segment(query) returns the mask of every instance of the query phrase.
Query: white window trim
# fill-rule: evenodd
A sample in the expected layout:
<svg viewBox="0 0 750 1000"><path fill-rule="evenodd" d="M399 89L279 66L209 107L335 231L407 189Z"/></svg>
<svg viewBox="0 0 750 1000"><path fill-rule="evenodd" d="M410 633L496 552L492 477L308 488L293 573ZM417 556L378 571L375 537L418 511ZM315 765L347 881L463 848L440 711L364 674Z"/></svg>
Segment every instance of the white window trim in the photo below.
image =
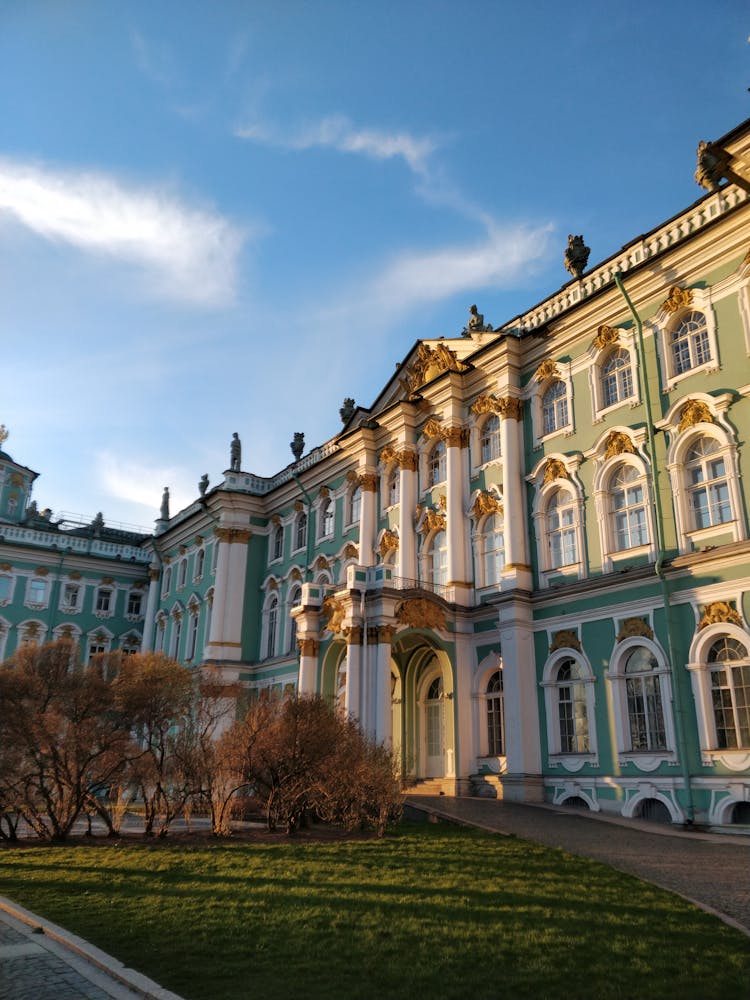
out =
<svg viewBox="0 0 750 1000"><path fill-rule="evenodd" d="M283 562L284 555L285 531L284 523L274 524L272 522L269 537L269 558L268 562L269 566L274 564ZM276 537L279 531L281 531L281 555L275 555L275 549Z"/></svg>
<svg viewBox="0 0 750 1000"><path fill-rule="evenodd" d="M561 767L570 772L577 772L587 764L598 766L598 749L595 710L595 679L592 668L584 655L573 648L564 647L554 651L546 662L541 683L544 693L547 736L548 759L550 767ZM589 751L584 753L562 753L561 747L557 697L556 693L558 685L553 676L562 661L568 659L574 659L583 669L584 677L574 683L583 684L585 689L589 745Z"/></svg>
<svg viewBox="0 0 750 1000"><path fill-rule="evenodd" d="M720 358L716 322L710 289L692 288L692 303L673 314L668 313L662 308L648 325L655 337L659 353L660 367L664 383L662 392L670 392L674 387L685 379L699 372L704 373L720 370ZM705 317L710 352L711 356L710 360L679 374L675 373L671 341L672 332L688 314L694 311L701 312Z"/></svg>
<svg viewBox="0 0 750 1000"><path fill-rule="evenodd" d="M125 605L125 617L127 621L132 622L140 621L144 619L145 603L143 591L132 587L127 593ZM137 614L129 610L131 595L138 595L140 598L140 610Z"/></svg>
<svg viewBox="0 0 750 1000"><path fill-rule="evenodd" d="M433 490L441 490L445 492L448 476L448 450L446 442L439 439L423 439L424 443L421 447L419 454L420 483L422 483L421 496L429 496ZM441 444L443 448L443 461L445 469L445 477L437 483L431 483L431 458L433 453Z"/></svg>
<svg viewBox="0 0 750 1000"><path fill-rule="evenodd" d="M497 581L489 582L487 578L486 567L486 558L487 554L486 539L488 521L498 513L503 517L504 551L507 551L507 523L505 522L504 511L502 507L499 511L482 516L479 520L473 522L472 541L474 552L474 558L476 586L477 591L491 588L500 589L503 578L508 571L506 561ZM514 578L515 578L515 571L511 571Z"/></svg>
<svg viewBox="0 0 750 1000"><path fill-rule="evenodd" d="M673 716L671 711L672 697L670 670L666 654L657 643L644 636L634 636L616 644L610 656L610 667L603 675L610 685L612 695L618 762L621 766L630 763L642 771L652 772L663 763L676 761L676 741ZM660 688L661 706L665 729L666 748L652 751L636 751L632 749L627 699L625 665L630 653L637 647L645 647L655 658L659 667L650 676L657 676Z"/></svg>
<svg viewBox="0 0 750 1000"><path fill-rule="evenodd" d="M534 382L529 398L532 423L533 447L538 448L543 443L560 436L571 437L575 432L575 422L573 388L572 367L570 363L558 364L558 374L550 377L540 382ZM566 392L568 423L546 434L544 432L543 409L543 398L552 384L559 381L563 382Z"/></svg>
<svg viewBox="0 0 750 1000"><path fill-rule="evenodd" d="M6 619L0 616L0 662L4 661L6 654L7 641L11 626L11 623Z"/></svg>
<svg viewBox="0 0 750 1000"><path fill-rule="evenodd" d="M306 551L310 529L310 524L311 516L315 516L314 512L315 507L309 512L304 510L296 511L292 523L292 536L291 541L292 547L291 554L295 554ZM306 517L305 538L304 543L300 546L297 545L298 530L298 523L303 516Z"/></svg>
<svg viewBox="0 0 750 1000"><path fill-rule="evenodd" d="M9 596L6 598L0 598L0 608L12 604L14 598L16 583L16 574L12 571L9 572L2 572L0 575L3 579L7 579L10 581L9 588Z"/></svg>
<svg viewBox="0 0 750 1000"><path fill-rule="evenodd" d="M381 514L385 514L386 512L398 510L400 506L400 468L397 462L393 461L381 466L380 474L380 508ZM394 503L390 505L390 493L389 488L390 482L394 475L398 484L397 489L398 500Z"/></svg>
<svg viewBox="0 0 750 1000"><path fill-rule="evenodd" d="M536 486L532 512L537 553L539 584L541 590L550 586L550 580L562 576L568 576L584 580L588 574L588 564L584 523L585 509L582 487L576 474L582 455L568 456L553 452L540 461L526 480ZM546 526L547 506L550 495L560 488L566 489L574 496L576 510L576 530L577 562L553 568L550 564L550 547L548 543ZM570 478L557 478L547 483L543 482L545 466L549 459L556 459L562 462Z"/></svg>
<svg viewBox="0 0 750 1000"><path fill-rule="evenodd" d="M84 601L83 600L85 592L85 586L81 581L73 580L62 580L60 586L60 594L58 606L58 610L66 614L80 614L83 608ZM65 604L65 591L67 586L73 586L78 588L77 598L75 604Z"/></svg>
<svg viewBox="0 0 750 1000"><path fill-rule="evenodd" d="M94 587L92 608L94 616L98 619L103 620L112 618L114 616L117 599L117 589L115 584L101 584ZM110 591L109 605L107 610L98 610L99 595L101 591Z"/></svg>
<svg viewBox="0 0 750 1000"><path fill-rule="evenodd" d="M750 652L750 634L744 629L731 623L718 623L704 628L694 638L691 646L687 668L690 673L696 710L696 714L702 763L707 766L722 765L732 772L743 772L750 768L750 748L722 749L717 748L717 739L711 689L711 669L708 663L708 655L710 648L716 640L724 636L736 639Z"/></svg>
<svg viewBox="0 0 750 1000"><path fill-rule="evenodd" d="M27 581L24 605L28 608L34 610L41 610L45 609L49 606L50 586L50 581L48 577L40 577L32 574ZM44 600L40 602L31 600L31 587L34 582L43 583L45 589Z"/></svg>
<svg viewBox="0 0 750 1000"><path fill-rule="evenodd" d="M281 610L283 606L277 589L273 589L268 593L263 603L260 654L259 660L275 659L279 654L279 646L281 627ZM268 651L270 635L271 614L274 598L276 602L275 608L276 612L275 630L272 654L269 656Z"/></svg>
<svg viewBox="0 0 750 1000"><path fill-rule="evenodd" d="M474 417L470 424L470 461L472 478L482 470L496 466L501 466L503 458L502 451L502 422L504 418L499 413L487 412ZM481 444L484 426L492 417L497 417L499 424L498 433L500 437L500 448L499 455L483 463Z"/></svg>
<svg viewBox="0 0 750 1000"><path fill-rule="evenodd" d="M624 407L634 408L640 405L641 401L640 382L637 361L637 347L634 333L620 328L618 341L601 351L597 351L595 359L588 369L590 390L592 402L593 422L600 423L613 412ZM621 349L628 351L630 358L630 366L633 391L632 395L607 406L605 404L602 384L603 366L608 361L612 354Z"/></svg>

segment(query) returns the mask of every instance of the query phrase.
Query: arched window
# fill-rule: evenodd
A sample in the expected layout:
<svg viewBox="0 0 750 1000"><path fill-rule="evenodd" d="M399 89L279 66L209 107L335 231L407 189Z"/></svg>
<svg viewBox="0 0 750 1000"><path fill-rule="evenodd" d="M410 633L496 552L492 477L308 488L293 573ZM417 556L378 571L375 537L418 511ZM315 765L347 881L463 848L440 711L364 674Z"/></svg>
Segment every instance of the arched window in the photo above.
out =
<svg viewBox="0 0 750 1000"><path fill-rule="evenodd" d="M168 566L164 574L163 580L162 595L168 594L171 588L172 568Z"/></svg>
<svg viewBox="0 0 750 1000"><path fill-rule="evenodd" d="M587 704L583 669L573 658L566 658L558 666L555 673L554 682L557 710L557 718L559 738L559 753L588 753L590 749Z"/></svg>
<svg viewBox="0 0 750 1000"><path fill-rule="evenodd" d="M171 646L171 656L175 659L179 659L179 654L182 631L182 614L173 614L172 619L173 620Z"/></svg>
<svg viewBox="0 0 750 1000"><path fill-rule="evenodd" d="M284 530L282 525L278 525L274 531L273 540L273 560L280 560L283 556Z"/></svg>
<svg viewBox="0 0 750 1000"><path fill-rule="evenodd" d="M447 540L445 531L439 531L434 536L431 543L428 555L428 574L431 583L438 586L444 586L447 582Z"/></svg>
<svg viewBox="0 0 750 1000"><path fill-rule="evenodd" d="M297 515L295 522L295 550L303 549L306 545L307 539L307 516L304 511L300 511Z"/></svg>
<svg viewBox="0 0 750 1000"><path fill-rule="evenodd" d="M625 349L621 348L612 352L601 367L601 379L602 405L606 408L633 396L633 380L630 353Z"/></svg>
<svg viewBox="0 0 750 1000"><path fill-rule="evenodd" d="M446 443L440 440L434 447L431 452L428 459L428 486L432 487L444 482L447 476L446 457Z"/></svg>
<svg viewBox="0 0 750 1000"><path fill-rule="evenodd" d="M301 602L301 598L302 592L300 586L295 586L290 593L288 600L288 606L290 611L298 606ZM295 618L290 617L290 637L288 647L289 652L294 652L296 647L297 627L297 622Z"/></svg>
<svg viewBox="0 0 750 1000"><path fill-rule="evenodd" d="M191 661L194 657L196 652L199 623L199 614L200 608L197 604L190 607L190 611L189 628L186 655L186 660Z"/></svg>
<svg viewBox="0 0 750 1000"><path fill-rule="evenodd" d="M725 635L713 642L708 653L708 664L710 671L712 704L716 739L716 749L750 749L750 662L746 646L736 638Z"/></svg>
<svg viewBox="0 0 750 1000"><path fill-rule="evenodd" d="M644 482L637 469L631 465L621 465L616 468L609 481L614 533L614 550L619 551L646 545L649 541Z"/></svg>
<svg viewBox="0 0 750 1000"><path fill-rule="evenodd" d="M578 562L577 528L577 506L574 496L566 490L557 489L550 496L546 504L545 521L549 553L549 568L558 568Z"/></svg>
<svg viewBox="0 0 750 1000"><path fill-rule="evenodd" d="M387 506L392 507L400 502L400 474L399 469L397 466L389 473L386 484L386 498Z"/></svg>
<svg viewBox="0 0 750 1000"><path fill-rule="evenodd" d="M505 567L504 526L504 519L502 513L498 512L487 517L483 525L482 542L484 570L484 587L500 583L501 574Z"/></svg>
<svg viewBox="0 0 750 1000"><path fill-rule="evenodd" d="M565 383L560 380L555 380L545 392L542 398L542 418L543 434L546 435L555 432L568 425L569 421L567 390Z"/></svg>
<svg viewBox="0 0 750 1000"><path fill-rule="evenodd" d="M334 503L332 499L328 498L322 501L319 513L319 537L325 537L333 534L334 526Z"/></svg>
<svg viewBox="0 0 750 1000"><path fill-rule="evenodd" d="M351 491L349 498L349 514L348 523L351 525L358 524L361 516L361 487L357 486Z"/></svg>
<svg viewBox="0 0 750 1000"><path fill-rule="evenodd" d="M187 578L187 559L183 559L180 563L179 569L178 580L178 589L184 588Z"/></svg>
<svg viewBox="0 0 750 1000"><path fill-rule="evenodd" d="M653 654L644 646L637 646L628 654L624 667L625 676L630 747L631 751L651 751L667 749L667 742L658 662Z"/></svg>
<svg viewBox="0 0 750 1000"><path fill-rule="evenodd" d="M481 462L483 465L500 457L501 453L500 420L497 415L491 414L487 419L482 426L480 438Z"/></svg>
<svg viewBox="0 0 750 1000"><path fill-rule="evenodd" d="M683 317L671 332L670 341L672 368L672 375L680 375L711 360L711 349L705 314L697 311L693 311Z"/></svg>
<svg viewBox="0 0 750 1000"><path fill-rule="evenodd" d="M486 701L488 744L488 756L504 756L505 752L504 739L504 702L502 672L498 670L493 673L488 682L486 690Z"/></svg>
<svg viewBox="0 0 750 1000"><path fill-rule="evenodd" d="M201 548L196 552L195 563L195 568L194 579L198 580L202 578L204 572L205 562L205 548Z"/></svg>
<svg viewBox="0 0 750 1000"><path fill-rule="evenodd" d="M720 452L720 445L713 437L701 436L687 453L685 465L689 503L695 529L705 528L732 521L732 508L724 456Z"/></svg>
<svg viewBox="0 0 750 1000"><path fill-rule="evenodd" d="M268 602L267 611L266 636L265 651L266 658L271 658L275 656L276 650L276 642L278 619L278 599L274 594Z"/></svg>

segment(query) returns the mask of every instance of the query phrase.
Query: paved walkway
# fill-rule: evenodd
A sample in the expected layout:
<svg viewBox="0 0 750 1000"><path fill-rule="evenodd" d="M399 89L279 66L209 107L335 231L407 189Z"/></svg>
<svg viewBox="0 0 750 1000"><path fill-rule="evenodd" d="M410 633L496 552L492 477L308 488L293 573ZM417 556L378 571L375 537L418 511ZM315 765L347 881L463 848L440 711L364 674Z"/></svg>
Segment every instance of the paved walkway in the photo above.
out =
<svg viewBox="0 0 750 1000"><path fill-rule="evenodd" d="M166 990L85 941L0 896L0 1000L145 1000L182 1000L177 995Z"/></svg>
<svg viewBox="0 0 750 1000"><path fill-rule="evenodd" d="M407 799L409 805L457 821L525 839L599 861L681 895L714 913L750 936L750 838L738 835L691 832L645 821L627 820L549 806L535 806L478 798L451 798L439 796L414 796Z"/></svg>

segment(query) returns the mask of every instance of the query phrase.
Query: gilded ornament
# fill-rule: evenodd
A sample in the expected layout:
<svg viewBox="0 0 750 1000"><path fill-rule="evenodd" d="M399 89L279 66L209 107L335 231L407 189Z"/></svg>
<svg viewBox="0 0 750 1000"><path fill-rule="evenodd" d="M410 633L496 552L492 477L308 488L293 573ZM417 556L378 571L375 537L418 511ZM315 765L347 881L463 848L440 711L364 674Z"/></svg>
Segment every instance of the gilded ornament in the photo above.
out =
<svg viewBox="0 0 750 1000"><path fill-rule="evenodd" d="M382 450L380 454L380 461L383 465L387 465L394 461L398 461L398 452L394 445L388 443Z"/></svg>
<svg viewBox="0 0 750 1000"><path fill-rule="evenodd" d="M601 351L605 348L619 343L620 330L606 325L600 325L596 336L593 341L593 345L597 350Z"/></svg>
<svg viewBox="0 0 750 1000"><path fill-rule="evenodd" d="M507 419L521 420L523 413L523 400L513 397L503 397L498 400L501 415Z"/></svg>
<svg viewBox="0 0 750 1000"><path fill-rule="evenodd" d="M436 419L430 418L425 425L422 431L422 434L429 439L437 439L444 440L444 429Z"/></svg>
<svg viewBox="0 0 750 1000"><path fill-rule="evenodd" d="M622 622L620 630L617 636L617 642L621 642L627 638L638 637L644 637L650 640L654 639L654 633L644 617L632 617L626 619Z"/></svg>
<svg viewBox="0 0 750 1000"><path fill-rule="evenodd" d="M214 532L220 542L230 543L247 543L253 532L249 529L223 528L214 528Z"/></svg>
<svg viewBox="0 0 750 1000"><path fill-rule="evenodd" d="M297 643L301 656L318 656L319 644L318 640L308 637L297 639Z"/></svg>
<svg viewBox="0 0 750 1000"><path fill-rule="evenodd" d="M417 471L418 465L418 454L414 451L408 450L404 450L399 453L398 459L400 468L409 471Z"/></svg>
<svg viewBox="0 0 750 1000"><path fill-rule="evenodd" d="M347 482L352 485L356 485L358 482L358 474L353 470L351 470L347 473L346 478Z"/></svg>
<svg viewBox="0 0 750 1000"><path fill-rule="evenodd" d="M182 543L179 547L179 554L184 556L187 552L187 546L183 544Z"/></svg>
<svg viewBox="0 0 750 1000"><path fill-rule="evenodd" d="M68 575L69 578L73 580L79 580L83 577L79 571L71 571ZM159 572L157 570L157 575Z"/></svg>
<svg viewBox="0 0 750 1000"><path fill-rule="evenodd" d="M550 646L550 653L563 648L570 648L581 652L581 644L576 632L573 630L560 630L553 635L552 642Z"/></svg>
<svg viewBox="0 0 750 1000"><path fill-rule="evenodd" d="M420 342L417 349L417 356L412 364L407 370L404 376L400 377L399 381L405 392L409 395L416 393L421 386L446 370L462 372L468 369L468 365L459 361L455 353L443 343L439 343L435 349L431 349L426 343Z"/></svg>
<svg viewBox="0 0 750 1000"><path fill-rule="evenodd" d="M347 559L354 558L356 559L358 556L358 550L356 545L350 542L346 544L343 553L343 558Z"/></svg>
<svg viewBox="0 0 750 1000"><path fill-rule="evenodd" d="M445 513L428 508L423 513L422 533L426 535L434 531L444 531L446 528L446 518Z"/></svg>
<svg viewBox="0 0 750 1000"><path fill-rule="evenodd" d="M11 485L15 487L19 487L23 486L23 476L19 473L15 472L10 475L10 481Z"/></svg>
<svg viewBox="0 0 750 1000"><path fill-rule="evenodd" d="M325 622L324 630L329 631L333 634L337 634L341 632L342 625L346 614L343 604L334 597L327 597L324 601L321 610L321 614L322 618Z"/></svg>
<svg viewBox="0 0 750 1000"><path fill-rule="evenodd" d="M290 579L293 581L301 581L302 575L298 567L294 567L290 573Z"/></svg>
<svg viewBox="0 0 750 1000"><path fill-rule="evenodd" d="M293 510L297 513L303 512L304 507L302 501L296 499L293 506Z"/></svg>
<svg viewBox="0 0 750 1000"><path fill-rule="evenodd" d="M501 412L501 402L496 396L489 394L481 394L475 401L470 408L471 412L478 416L487 413L497 414Z"/></svg>
<svg viewBox="0 0 750 1000"><path fill-rule="evenodd" d="M49 569L45 567L37 567L35 571L35 575L42 577L48 575Z"/></svg>
<svg viewBox="0 0 750 1000"><path fill-rule="evenodd" d="M445 611L441 606L426 598L416 598L401 602L396 608L395 617L400 624L415 628L423 628L446 629Z"/></svg>
<svg viewBox="0 0 750 1000"><path fill-rule="evenodd" d="M179 622L182 618L182 610L176 606L172 611L171 614L175 622Z"/></svg>
<svg viewBox="0 0 750 1000"><path fill-rule="evenodd" d="M361 489L366 492L376 492L378 484L378 476L374 473L367 472L360 475L358 481Z"/></svg>
<svg viewBox="0 0 750 1000"><path fill-rule="evenodd" d="M730 603L725 601L716 601L701 607L702 616L697 627L698 632L711 624L724 623L730 623L742 627L742 620L738 611L732 607Z"/></svg>
<svg viewBox="0 0 750 1000"><path fill-rule="evenodd" d="M464 448L468 446L469 440L469 432L467 428L456 426L446 428L443 432L443 437L448 447L453 447Z"/></svg>
<svg viewBox="0 0 750 1000"><path fill-rule="evenodd" d="M623 432L617 431L612 431L608 436L605 443L605 459L626 453L634 453L635 451L633 444L629 436Z"/></svg>
<svg viewBox="0 0 750 1000"><path fill-rule="evenodd" d="M279 515L278 514L274 514L271 518L271 523L275 526L280 526L281 524L281 519Z"/></svg>
<svg viewBox="0 0 750 1000"><path fill-rule="evenodd" d="M347 645L362 645L363 631L361 626L349 626L343 628L343 634Z"/></svg>
<svg viewBox="0 0 750 1000"><path fill-rule="evenodd" d="M703 401L693 399L689 399L681 409L678 430L682 431L699 423L713 423L713 418L711 412L707 404Z"/></svg>
<svg viewBox="0 0 750 1000"><path fill-rule="evenodd" d="M321 571L329 569L330 564L326 557L321 554L317 558L314 563L314 567L317 571Z"/></svg>
<svg viewBox="0 0 750 1000"><path fill-rule="evenodd" d="M557 364L550 359L545 359L538 367L535 373L534 377L537 382L541 383L550 379L554 379L559 378L559 369Z"/></svg>
<svg viewBox="0 0 750 1000"><path fill-rule="evenodd" d="M398 550L399 546L399 536L394 532L387 529L382 535L379 547L379 551L382 558L385 558L389 552Z"/></svg>
<svg viewBox="0 0 750 1000"><path fill-rule="evenodd" d="M661 307L663 311L669 314L673 314L683 308L691 306L693 302L693 289L683 289L676 285L671 287L668 297L664 302Z"/></svg>
<svg viewBox="0 0 750 1000"><path fill-rule="evenodd" d="M495 494L488 491L482 490L477 494L472 508L472 512L475 518L478 519L486 515L502 512L503 508L500 500Z"/></svg>
<svg viewBox="0 0 750 1000"><path fill-rule="evenodd" d="M271 579L268 585L268 589L271 591L278 591L279 587L278 581L275 579Z"/></svg>
<svg viewBox="0 0 750 1000"><path fill-rule="evenodd" d="M194 544L196 547L200 547L203 543L204 539L202 538L204 537L199 534L195 536L194 540Z"/></svg>
<svg viewBox="0 0 750 1000"><path fill-rule="evenodd" d="M4 562L0 564L0 571L7 572L11 571L12 567L11 563Z"/></svg>
<svg viewBox="0 0 750 1000"><path fill-rule="evenodd" d="M114 579L112 577L106 576L107 577L102 577L101 582L104 585L111 585L114 583Z"/></svg>
<svg viewBox="0 0 750 1000"><path fill-rule="evenodd" d="M319 498L326 499L330 497L330 489L324 485L320 487L319 494Z"/></svg>
<svg viewBox="0 0 750 1000"><path fill-rule="evenodd" d="M545 464L544 469L543 482L545 485L559 479L568 479L569 477L567 470L562 460L550 458Z"/></svg>

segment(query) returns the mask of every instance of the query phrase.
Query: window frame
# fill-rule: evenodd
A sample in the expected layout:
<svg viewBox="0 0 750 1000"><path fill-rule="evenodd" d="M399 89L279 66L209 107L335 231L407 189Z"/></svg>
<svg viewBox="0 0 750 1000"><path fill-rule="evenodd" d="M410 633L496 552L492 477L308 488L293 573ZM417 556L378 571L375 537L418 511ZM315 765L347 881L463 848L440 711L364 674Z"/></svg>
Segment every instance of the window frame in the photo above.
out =
<svg viewBox="0 0 750 1000"><path fill-rule="evenodd" d="M631 764L642 771L653 771L665 762L676 762L676 737L672 706L672 690L670 666L666 653L657 642L645 635L627 637L614 645L610 655L609 666L604 675L611 691L615 727L616 751L619 765ZM664 731L664 747L633 748L630 706L628 696L628 677L649 676L658 687ZM654 659L655 667L649 672L628 674L627 666L636 649L643 649Z"/></svg>
<svg viewBox="0 0 750 1000"><path fill-rule="evenodd" d="M687 668L690 674L695 704L702 763L707 766L722 765L732 772L745 772L750 765L750 746L734 748L719 748L711 681L713 669L709 661L709 653L717 641L725 637L737 640L744 648L748 655L746 663L750 664L750 634L745 628L730 622L722 622L707 626L698 632L692 643Z"/></svg>
<svg viewBox="0 0 750 1000"><path fill-rule="evenodd" d="M705 373L720 369L720 356L716 325L710 289L691 288L692 303L670 314L663 306L655 318L649 326L654 327L659 350L664 391L669 392L680 382L699 372ZM677 370L673 350L673 334L692 313L700 313L704 316L709 357L705 360L681 371Z"/></svg>
<svg viewBox="0 0 750 1000"><path fill-rule="evenodd" d="M551 768L561 767L570 772L578 771L587 764L596 766L598 762L598 752L595 704L595 678L590 663L583 653L570 647L561 647L553 652L545 663L541 685L544 692L547 738L548 763ZM563 688L573 686L580 687L578 704L584 704L587 730L588 749L564 750L561 729L560 702L560 692ZM567 682L559 679L559 670L569 661L574 664L579 676Z"/></svg>
<svg viewBox="0 0 750 1000"><path fill-rule="evenodd" d="M26 607L36 610L40 610L49 606L50 583L49 578L33 575L28 578L24 603ZM34 595L33 591L42 587L41 600L33 600Z"/></svg>

